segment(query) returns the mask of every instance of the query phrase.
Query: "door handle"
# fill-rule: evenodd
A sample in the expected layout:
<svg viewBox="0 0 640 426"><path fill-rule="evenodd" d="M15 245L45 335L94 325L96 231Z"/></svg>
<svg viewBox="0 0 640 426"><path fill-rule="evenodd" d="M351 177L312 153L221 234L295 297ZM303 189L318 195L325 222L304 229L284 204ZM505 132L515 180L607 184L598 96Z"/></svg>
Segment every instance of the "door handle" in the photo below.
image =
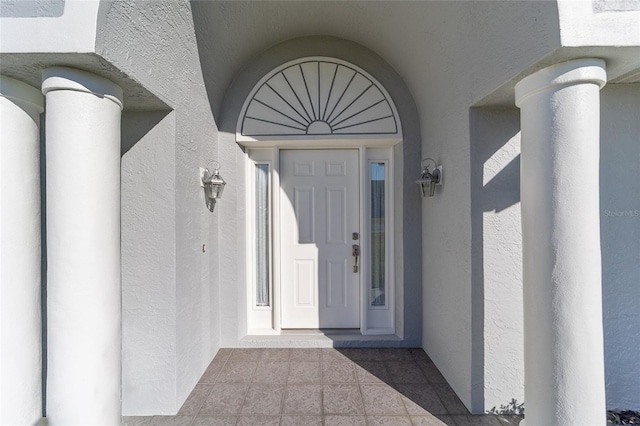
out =
<svg viewBox="0 0 640 426"><path fill-rule="evenodd" d="M353 271L354 273L358 273L359 269L358 262L359 262L360 250L360 246L356 244L352 245L352 255L354 258L354 262Z"/></svg>

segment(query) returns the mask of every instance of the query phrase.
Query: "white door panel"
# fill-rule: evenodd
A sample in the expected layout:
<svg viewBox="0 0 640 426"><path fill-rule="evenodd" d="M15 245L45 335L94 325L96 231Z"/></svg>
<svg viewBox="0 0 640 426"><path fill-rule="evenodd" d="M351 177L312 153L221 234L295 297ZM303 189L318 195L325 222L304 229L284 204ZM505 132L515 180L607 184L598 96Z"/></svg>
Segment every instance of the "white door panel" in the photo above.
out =
<svg viewBox="0 0 640 426"><path fill-rule="evenodd" d="M359 241L351 241L351 234L359 231L359 171L357 150L282 150L280 154L280 177L281 187L280 206L281 228L281 254L282 328L359 328L360 275L353 268L352 244L359 244Z"/></svg>

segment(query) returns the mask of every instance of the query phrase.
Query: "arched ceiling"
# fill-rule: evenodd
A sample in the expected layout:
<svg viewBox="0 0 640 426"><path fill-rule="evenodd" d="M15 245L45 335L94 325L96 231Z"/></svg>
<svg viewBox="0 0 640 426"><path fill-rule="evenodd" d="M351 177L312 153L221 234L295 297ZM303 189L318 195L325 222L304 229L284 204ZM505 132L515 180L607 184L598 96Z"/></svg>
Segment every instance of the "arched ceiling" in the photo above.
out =
<svg viewBox="0 0 640 426"><path fill-rule="evenodd" d="M457 1L453 2L424 1L414 2L383 1L369 2L357 1L251 2L193 1L191 5L202 71L214 115L218 117L223 97L235 74L256 55L279 43L301 37L317 35L327 35L355 42L377 53L402 77L415 99L419 111L429 105L429 84L437 91L448 85L471 105L501 87L558 47L557 9L554 2Z"/></svg>
<svg viewBox="0 0 640 426"><path fill-rule="evenodd" d="M401 74L403 65L401 59L406 52L413 51L417 59L425 55L420 52L426 35L426 23L420 17L428 13L428 2L402 3L401 8L394 2L214 2L193 1L192 5L195 29L203 71L213 109L216 116L226 89L239 69L256 55L274 45L295 38L313 35L328 35L357 42L381 55ZM396 52L399 45L404 45L404 52Z"/></svg>

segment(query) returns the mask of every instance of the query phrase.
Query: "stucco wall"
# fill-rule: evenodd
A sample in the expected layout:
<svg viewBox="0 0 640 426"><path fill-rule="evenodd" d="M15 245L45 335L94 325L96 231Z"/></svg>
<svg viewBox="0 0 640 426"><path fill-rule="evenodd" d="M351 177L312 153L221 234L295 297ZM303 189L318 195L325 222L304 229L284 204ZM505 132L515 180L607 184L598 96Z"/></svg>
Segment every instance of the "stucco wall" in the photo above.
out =
<svg viewBox="0 0 640 426"><path fill-rule="evenodd" d="M199 168L208 166L216 158L217 130L210 110L202 77L189 3L185 2L105 2L101 8L96 52L164 101L173 111L165 117L166 112L125 116L124 124L141 139L122 156L126 172L123 177L123 211L123 245L127 249L123 254L123 331L124 387L123 415L174 414L182 404L219 347L218 282L210 267L219 254L216 216L218 212L210 213L205 206L199 179ZM154 388L162 392L143 392Z"/></svg>
<svg viewBox="0 0 640 426"><path fill-rule="evenodd" d="M521 236L519 202L519 115L517 110L507 109L474 108L470 114L471 120L472 257L473 319L473 389L484 388L484 410L500 410L512 400L523 403L522 300ZM638 409L640 402L638 398L640 356L637 350L640 344L637 331L640 327L638 311L634 308L640 299L637 284L640 280L640 228L636 222L640 219L638 200L640 196L638 164L640 160L640 85L610 85L601 91L601 183L600 188L601 210L601 235L603 282L603 301L607 405L609 409Z"/></svg>
<svg viewBox="0 0 640 426"><path fill-rule="evenodd" d="M123 413L146 413L169 412L171 407L176 405L176 364L175 360L176 322L176 238L175 225L176 215L174 190L175 186L175 113L157 112L124 112L122 123L122 144L126 151L122 158L122 223L122 287L123 409Z"/></svg>
<svg viewBox="0 0 640 426"><path fill-rule="evenodd" d="M640 409L640 330L640 237L640 144L640 84L606 85L601 92L601 145L600 188L602 269L603 273L603 303L607 405L609 409Z"/></svg>
<svg viewBox="0 0 640 426"><path fill-rule="evenodd" d="M424 292L424 312L423 345L461 399L475 413L480 413L505 403L504 398L514 390L507 387L503 392L489 391L485 399L482 389L495 387L500 375L496 375L506 359L497 351L489 351L498 341L513 349L521 344L521 333L505 333L499 338L500 328L496 327L486 335L481 332L483 325L498 324L518 314L518 299L508 303L499 303L514 291L512 282L507 279L496 280L504 267L515 279L517 259L511 259L508 265L499 266L487 256L484 263L484 295L476 286L478 277L473 274L471 246L490 256L495 256L500 248L500 228L516 206L483 220L484 232L472 234L471 224L477 211L471 209L471 200L478 195L473 173L480 166L477 159L469 157L477 130L471 126L469 108L477 101L553 50L558 45L557 14L554 2L435 2L425 17L429 36L424 39L428 55L422 67L424 85L415 94L422 115L423 155L435 158L444 165L444 182L439 194L423 202ZM513 130L513 118L497 122ZM508 141L502 133L500 141L484 141L491 144L483 150L490 150L492 144ZM518 377L517 369L508 368L506 376ZM486 298L492 294L502 297L486 304ZM483 318L482 305L491 311ZM499 169L507 159L501 159L497 165Z"/></svg>
<svg viewBox="0 0 640 426"><path fill-rule="evenodd" d="M516 108L503 109L475 108L471 110L471 194L472 205L471 216L472 238L472 348L472 395L476 398L484 397L484 411L503 412L514 408L511 402L516 401L516 406L524 402L523 315L522 273L522 251L520 211L520 115Z"/></svg>
<svg viewBox="0 0 640 426"><path fill-rule="evenodd" d="M3 1L0 11L0 28L1 52L8 53L35 52L39 53L54 52L73 52L77 53L94 51L96 36L96 26L100 1L96 0L81 1L77 0L46 0L37 2L12 1Z"/></svg>
<svg viewBox="0 0 640 426"><path fill-rule="evenodd" d="M562 46L640 46L640 2L632 0L624 2L620 1L610 1L594 0L590 1L558 0L557 5L559 13L559 20ZM602 6L606 4L610 5L608 9Z"/></svg>

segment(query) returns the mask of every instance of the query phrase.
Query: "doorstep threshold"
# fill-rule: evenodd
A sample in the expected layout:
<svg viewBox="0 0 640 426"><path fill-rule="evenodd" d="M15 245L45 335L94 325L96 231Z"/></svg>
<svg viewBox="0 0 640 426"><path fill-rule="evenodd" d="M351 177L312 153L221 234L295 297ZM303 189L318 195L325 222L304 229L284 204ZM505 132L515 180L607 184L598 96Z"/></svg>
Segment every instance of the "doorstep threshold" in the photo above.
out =
<svg viewBox="0 0 640 426"><path fill-rule="evenodd" d="M250 348L326 348L337 347L368 348L402 347L406 346L405 341L397 335L390 334L384 335L362 335L358 329L319 330L297 329L284 330L278 335L248 335L239 340L239 347Z"/></svg>

